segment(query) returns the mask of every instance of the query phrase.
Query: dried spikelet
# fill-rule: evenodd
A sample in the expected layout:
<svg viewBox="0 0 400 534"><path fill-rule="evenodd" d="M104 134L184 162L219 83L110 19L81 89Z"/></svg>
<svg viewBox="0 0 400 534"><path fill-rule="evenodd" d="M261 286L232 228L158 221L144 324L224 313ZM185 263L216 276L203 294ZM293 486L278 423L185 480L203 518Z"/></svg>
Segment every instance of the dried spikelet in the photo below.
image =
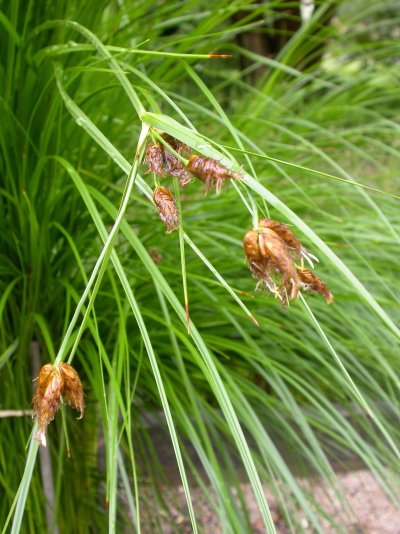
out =
<svg viewBox="0 0 400 534"><path fill-rule="evenodd" d="M252 274L265 288L276 296L281 302L283 307L287 307L288 301L297 297L299 288L299 280L293 260L283 239L273 231L268 229L261 229L258 231L253 230L247 233L244 238L244 248Z"/></svg>
<svg viewBox="0 0 400 534"><path fill-rule="evenodd" d="M223 166L215 160L204 156L192 155L189 159L187 168L193 175L201 180L205 183L207 190L215 187L217 193L219 193L224 183L229 179L240 179L242 176L238 173L232 171Z"/></svg>
<svg viewBox="0 0 400 534"><path fill-rule="evenodd" d="M298 268L297 271L300 281L301 286L305 291L314 292L319 294L323 296L328 304L330 304L333 302L334 298L332 294L329 290L326 284L318 277L314 273L307 269L302 268Z"/></svg>
<svg viewBox="0 0 400 534"><path fill-rule="evenodd" d="M258 223L258 230L252 230L246 234L243 241L246 254L252 274L259 281L257 285L261 284L280 299L284 308L290 300L297 298L300 289L321 294L329 305L333 300L333 296L324 282L308 269L296 268L293 258L305 258L311 263L310 257L316 258L305 250L300 242L286 225L270 219L261 219Z"/></svg>
<svg viewBox="0 0 400 534"><path fill-rule="evenodd" d="M167 228L166 233L170 233L174 230L179 227L179 218L178 209L174 198L171 193L167 188L163 187L158 187L154 190L153 197L154 203L155 203L159 212L160 219L166 224Z"/></svg>
<svg viewBox="0 0 400 534"><path fill-rule="evenodd" d="M62 396L63 400L68 404L74 409L80 412L79 420L83 418L84 411L83 388L77 372L71 365L64 363L60 363L59 366L60 371L64 379L64 390Z"/></svg>
<svg viewBox="0 0 400 534"><path fill-rule="evenodd" d="M75 409L80 411L80 418L82 418L84 409L82 385L76 372L69 364L61 364L57 367L52 364L46 364L40 370L36 382L36 387L32 402L33 402L34 415L38 420L38 430L34 436L43 446L46 446L46 431L49 424L53 419L60 406L62 400L64 396L66 402Z"/></svg>
<svg viewBox="0 0 400 534"><path fill-rule="evenodd" d="M190 182L192 178L191 175L183 164L175 155L164 147L164 157L166 172L167 175L173 176L179 179L180 186L182 188ZM169 134L163 133L162 136L165 141L180 155L191 156L191 148L184 143L175 138Z"/></svg>

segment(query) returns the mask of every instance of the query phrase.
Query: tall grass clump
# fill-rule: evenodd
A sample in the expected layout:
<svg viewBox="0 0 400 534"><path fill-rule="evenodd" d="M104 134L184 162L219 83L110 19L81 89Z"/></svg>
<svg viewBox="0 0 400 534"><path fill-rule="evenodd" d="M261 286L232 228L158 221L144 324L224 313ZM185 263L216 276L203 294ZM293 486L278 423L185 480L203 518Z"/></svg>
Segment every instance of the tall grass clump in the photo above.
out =
<svg viewBox="0 0 400 534"><path fill-rule="evenodd" d="M328 515L298 478L311 475L328 486L343 511L352 517L336 474L338 468L353 461L369 470L392 501L399 506L399 350L399 203L398 88L395 2L318 2L310 20L301 23L295 3L207 2L70 2L0 3L1 105L0 266L0 512L3 532L175 532L180 531L207 532L203 506L211 509L223 532L254 532L243 485L248 482L262 519L263 531L274 532L271 494L289 531L343 529L338 519ZM308 252L315 271L336 298L332 305L294 285L279 262L285 283L276 285L276 261L268 264L264 250L258 287L246 263L242 241L247 232L272 236L259 221L267 218L287 225ZM34 439L38 423L31 420L32 381L45 363L58 380L50 411L45 411L47 448ZM83 383L85 415L79 422L61 400L83 410L61 372L71 365ZM158 454L160 441L174 459L166 465ZM187 164L197 178L180 188ZM253 36L264 38L265 50L249 45ZM158 163L149 163L149 145L155 146ZM185 504L171 488L181 486Z"/></svg>

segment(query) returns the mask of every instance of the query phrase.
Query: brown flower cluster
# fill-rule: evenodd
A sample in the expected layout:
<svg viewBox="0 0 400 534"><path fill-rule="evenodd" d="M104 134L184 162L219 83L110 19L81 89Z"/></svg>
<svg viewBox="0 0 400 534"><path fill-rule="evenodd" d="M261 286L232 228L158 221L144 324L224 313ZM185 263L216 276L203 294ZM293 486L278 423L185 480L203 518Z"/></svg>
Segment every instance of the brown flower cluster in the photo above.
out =
<svg viewBox="0 0 400 534"><path fill-rule="evenodd" d="M166 225L167 227L166 233L169 234L179 226L179 217L178 210L175 199L169 190L165 187L160 186L155 189L153 194L153 198L154 202L158 209L160 218Z"/></svg>
<svg viewBox="0 0 400 534"><path fill-rule="evenodd" d="M323 281L308 269L296 266L295 261L306 259L311 263L310 257L315 259L302 245L291 230L285 224L269 219L261 219L258 224L258 229L247 232L243 239L244 248L251 272L258 281L257 286L261 285L280 300L284 309L290 301L297 298L300 290L321 294L329 305L333 300L333 296Z"/></svg>
<svg viewBox="0 0 400 534"><path fill-rule="evenodd" d="M191 154L191 148L175 138L163 132L161 136L171 149L175 151L179 156L185 156L190 158L186 167L180 159L163 144L158 142L151 144L147 147L145 159L148 166L146 174L153 172L160 177L172 176L178 178L180 187L185 187L194 176L203 181L207 189L215 187L217 193L219 193L224 183L229 179L238 179L242 176L226 168L213 159ZM179 215L175 200L170 191L164 187L157 187L153 193L153 200L159 212L160 219L167 225L167 234L179 227Z"/></svg>
<svg viewBox="0 0 400 534"><path fill-rule="evenodd" d="M333 300L333 296L324 282L309 269L304 268L304 259L314 268L313 261L318 259L307 251L292 231L286 224L266 218L258 220L258 228L250 231L245 235L243 241L245 253L253 276L258 280L257 287L261 286L276 296L281 301L283 309L287 307L290 301L298 298L300 290L321 294L329 305ZM181 188L188 184L193 176L201 180L208 190L215 187L217 194L228 179L239 179L243 176L226 168L214 159L199 155L192 155L190 147L164 132L161 136L174 153L161 143L149 144L146 153L146 161L149 167L146 173L153 172L161 177L173 176L178 178ZM167 225L167 234L179 227L179 215L175 199L166 187L157 187L153 194L153 200L159 212L160 219ZM190 157L186 167L176 155ZM300 266L296 265L296 261L300 261Z"/></svg>
<svg viewBox="0 0 400 534"><path fill-rule="evenodd" d="M76 370L70 365L65 363L61 363L57 366L51 364L47 364L42 367L36 379L36 387L32 402L33 403L34 415L38 420L38 429L34 437L44 446L46 446L46 431L49 424L53 419L55 414L58 410L62 400L80 413L79 419L83 418L84 406L82 385Z"/></svg>

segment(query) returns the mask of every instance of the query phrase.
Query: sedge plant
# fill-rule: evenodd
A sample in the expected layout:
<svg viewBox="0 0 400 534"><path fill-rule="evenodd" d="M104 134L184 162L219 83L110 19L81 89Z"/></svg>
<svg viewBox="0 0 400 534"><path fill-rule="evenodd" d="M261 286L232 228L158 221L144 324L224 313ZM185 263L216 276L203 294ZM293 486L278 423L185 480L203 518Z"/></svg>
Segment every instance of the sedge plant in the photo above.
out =
<svg viewBox="0 0 400 534"><path fill-rule="evenodd" d="M281 520L293 533L304 530L303 516L317 533L327 525L342 532L344 517L354 517L336 475L337 468L351 459L369 470L392 501L399 505L398 388L398 299L399 186L394 170L399 158L395 62L388 59L398 52L388 5L335 5L335 19L326 21L327 5L318 6L312 18L287 36L273 59L245 49L236 37L264 25L265 30L284 13L285 3L254 4L166 2L154 10L150 2L110 2L81 4L72 0L65 3L32 2L1 5L1 197L0 410L6 414L0 421L0 504L3 532L177 531L207 532L201 501L210 508L222 532L252 532L254 528L242 482L247 481L266 532L276 532L270 508L279 506ZM274 297L258 290L244 259L242 238L263 217L287 223L308 250L320 259L316 268L336 298L330 307L319 297L302 293L284 312ZM86 409L84 420L76 421L64 405L47 430L49 456L40 455L29 413L34 366L38 363L71 363L83 381ZM219 196L196 179L183 190L171 178L146 175L145 148L166 134L185 144L197 155L211 159L240 178L225 183ZM177 199L180 227L168 236L152 201L154 185L167 185ZM329 515L299 479L307 474L328 485L344 516ZM174 457L170 466L157 456L157 435L163 437ZM185 499L179 500L172 487L180 484ZM182 508L183 527L171 511ZM248 81L252 72L257 72L256 83ZM239 59L252 60L245 69Z"/></svg>

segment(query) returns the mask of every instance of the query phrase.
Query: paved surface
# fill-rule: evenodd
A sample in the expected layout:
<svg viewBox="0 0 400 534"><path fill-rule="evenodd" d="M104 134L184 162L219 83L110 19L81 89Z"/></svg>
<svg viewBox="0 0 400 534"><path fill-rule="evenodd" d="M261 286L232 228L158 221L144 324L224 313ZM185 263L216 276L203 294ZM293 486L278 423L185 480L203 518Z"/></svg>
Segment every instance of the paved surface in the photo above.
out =
<svg viewBox="0 0 400 534"><path fill-rule="evenodd" d="M400 510L392 503L371 474L365 470L358 470L347 473L342 473L337 476L345 496L344 502L340 503L329 487L316 479L309 480L299 479L300 484L311 491L316 501L329 517L334 518L338 526L338 530L333 529L327 521L322 521L322 525L324 534L331 534L339 532L346 534L400 534ZM166 511L158 511L158 521L163 533L168 534L190 534L192 531L182 486L178 486L173 490L167 491L162 495L169 504L169 510L174 519L174 526L168 520ZM220 534L224 532L214 511L209 503L205 502L199 489L191 488L196 517L199 523L199 531L206 534ZM242 484L242 490L249 508L251 527L249 534L265 534L265 529L249 484ZM269 491L265 489L271 512L278 534L288 534L292 532ZM151 506L142 516L142 532L147 534L154 531L154 526L149 526L155 518L156 508ZM302 528L297 529L307 534L313 534L315 530L299 506L294 512ZM150 517L145 517L151 509ZM397 480L398 491L400 481Z"/></svg>

